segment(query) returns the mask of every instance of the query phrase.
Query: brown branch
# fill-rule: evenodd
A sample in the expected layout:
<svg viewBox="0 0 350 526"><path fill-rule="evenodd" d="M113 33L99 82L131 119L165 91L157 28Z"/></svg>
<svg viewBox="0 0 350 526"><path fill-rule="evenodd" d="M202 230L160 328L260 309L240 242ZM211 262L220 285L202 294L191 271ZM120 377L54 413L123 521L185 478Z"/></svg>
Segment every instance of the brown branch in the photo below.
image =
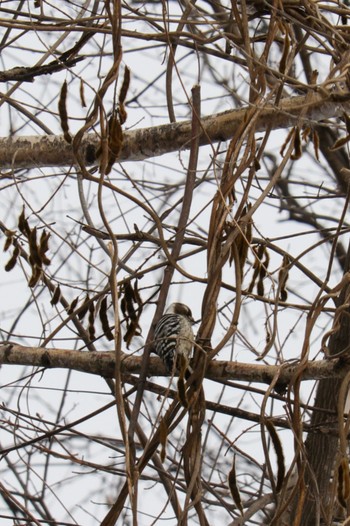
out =
<svg viewBox="0 0 350 526"><path fill-rule="evenodd" d="M255 132L262 132L268 128L273 130L290 127L298 121L300 126L303 122L311 124L330 118L340 116L350 111L350 93L344 92L340 94L324 92L309 93L305 96L299 96L282 99L278 106L268 103L260 108L258 117L255 124ZM72 145L66 143L63 136L48 136L39 136L6 137L0 139L0 155L2 170L23 168L27 169L48 166L67 166L75 164ZM191 148L192 120L124 132L123 137L123 147L118 161L135 161L150 158L174 151ZM208 116L201 119L201 134L199 140L200 146L231 139L240 123L244 122L252 106ZM96 154L101 138L95 134L86 134L79 145L82 158L87 166L97 162ZM300 112L303 112L302 122L300 122Z"/></svg>
<svg viewBox="0 0 350 526"><path fill-rule="evenodd" d="M115 351L102 351L92 352L63 349L54 349L38 347L29 347L9 342L0 343L0 364L32 366L47 368L64 368L102 376L106 378L113 378L115 369ZM212 380L233 380L254 382L270 384L275 377L279 375L278 385L288 384L300 368L298 364L274 365L251 364L232 361L213 360L208 366L205 377ZM341 357L336 359L312 361L308 362L301 376L302 380L341 379L345 377L350 368L350 362ZM143 357L123 354L121 358L121 374L139 374ZM148 372L148 376L169 376L161 360L157 357L150 357Z"/></svg>
<svg viewBox="0 0 350 526"><path fill-rule="evenodd" d="M82 56L80 57L76 57L65 61L59 60L55 60L46 65L34 66L32 67L18 66L6 71L0 72L0 82L7 82L11 81L24 82L34 82L35 77L55 73L74 66L79 62L86 58Z"/></svg>

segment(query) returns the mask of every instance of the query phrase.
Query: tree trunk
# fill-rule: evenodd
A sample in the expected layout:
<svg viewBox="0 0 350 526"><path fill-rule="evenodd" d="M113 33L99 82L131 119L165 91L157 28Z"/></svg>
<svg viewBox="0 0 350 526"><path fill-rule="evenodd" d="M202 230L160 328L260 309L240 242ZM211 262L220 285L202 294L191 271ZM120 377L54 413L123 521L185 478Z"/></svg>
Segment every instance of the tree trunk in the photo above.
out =
<svg viewBox="0 0 350 526"><path fill-rule="evenodd" d="M340 388L342 384L342 379L325 379L319 381L316 394L311 420L312 431L310 431L305 442L306 460L305 478L306 488L306 496L301 521L301 526L317 526L321 519L321 524L330 524L335 512L338 507L332 500L334 494L330 491L336 457L339 447L339 440L337 435L328 431L337 429L338 422L337 415L337 406ZM345 350L349 345L350 324L349 307L342 312L339 321L340 325L339 330L331 335L329 342L329 352L332 357ZM337 307L348 303L349 286L345 286L341 292L337 301ZM350 256L350 248L349 246L345 266L345 272L349 270ZM299 502L295 502L295 510Z"/></svg>

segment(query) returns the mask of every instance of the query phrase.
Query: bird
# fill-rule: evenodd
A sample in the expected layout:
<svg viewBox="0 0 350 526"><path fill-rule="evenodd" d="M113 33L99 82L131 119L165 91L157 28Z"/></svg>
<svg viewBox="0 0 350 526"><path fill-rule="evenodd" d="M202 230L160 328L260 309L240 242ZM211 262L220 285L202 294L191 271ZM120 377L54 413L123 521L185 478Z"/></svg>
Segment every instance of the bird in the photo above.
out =
<svg viewBox="0 0 350 526"><path fill-rule="evenodd" d="M174 363L178 355L183 355L188 364L192 349L194 338L192 327L194 320L190 308L182 303L175 302L170 305L158 322L155 329L154 338L154 351L162 360L166 368L168 373L172 373L174 368Z"/></svg>

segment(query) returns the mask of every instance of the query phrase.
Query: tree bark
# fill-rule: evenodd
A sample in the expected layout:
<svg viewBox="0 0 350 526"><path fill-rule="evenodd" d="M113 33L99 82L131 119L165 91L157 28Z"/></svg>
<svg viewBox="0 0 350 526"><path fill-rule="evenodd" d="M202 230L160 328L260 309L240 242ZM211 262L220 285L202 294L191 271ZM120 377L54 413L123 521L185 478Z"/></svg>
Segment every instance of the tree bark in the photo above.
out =
<svg viewBox="0 0 350 526"><path fill-rule="evenodd" d="M350 112L350 92L333 93L325 91L321 92L311 92L305 95L282 99L278 105L268 102L262 107L257 108L259 114L255 124L255 133L267 130L285 129L296 124L300 126L306 123L320 122L325 119L342 116L346 112ZM23 168L28 169L49 166L59 167L74 165L76 161L73 150L72 145L65 141L63 135L46 135L42 136L25 136L0 138L0 157L2 169L16 169ZM192 128L192 120L123 132L123 146L117 161L130 161L143 160L176 151L188 150L191 144ZM205 117L201 119L201 133L199 141L200 146L228 140L232 138L237 128L247 118L247 113L252 108L248 106L243 108L228 111ZM100 143L99 135L95 133L86 134L80 145L82 157L86 165L93 165L98 162L97 153Z"/></svg>
<svg viewBox="0 0 350 526"><path fill-rule="evenodd" d="M337 504L333 502L332 492L330 492L333 473L336 468L335 462L338 451L338 437L328 431L336 429L338 424L337 407L342 380L338 378L329 378L319 380L310 425L310 431L305 442L306 462L305 478L306 490L306 496L302 514L301 526L318 526L321 518L321 524L329 524L333 517L334 509L338 508ZM341 359L345 360L348 356L348 352L350 328L350 309L346 308L341 312L339 322L339 329L331 335L329 342L329 352L332 357L342 352ZM346 285L341 292L337 301L337 308L349 302L349 285ZM350 245L348 251L345 272L350 268ZM296 501L295 508L299 505Z"/></svg>

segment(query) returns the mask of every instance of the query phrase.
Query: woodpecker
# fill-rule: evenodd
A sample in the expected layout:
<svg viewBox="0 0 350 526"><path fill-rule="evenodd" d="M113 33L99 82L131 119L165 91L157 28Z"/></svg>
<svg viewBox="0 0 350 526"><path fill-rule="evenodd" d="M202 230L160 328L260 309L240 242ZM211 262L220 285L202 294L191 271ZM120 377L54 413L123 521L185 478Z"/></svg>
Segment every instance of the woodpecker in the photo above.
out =
<svg viewBox="0 0 350 526"><path fill-rule="evenodd" d="M194 322L191 311L187 306L181 303L172 303L168 308L160 319L156 326L154 336L155 340L154 344L155 352L163 361L169 374L173 371L174 363L176 356L182 354L188 361L192 350L194 337L192 326Z"/></svg>

